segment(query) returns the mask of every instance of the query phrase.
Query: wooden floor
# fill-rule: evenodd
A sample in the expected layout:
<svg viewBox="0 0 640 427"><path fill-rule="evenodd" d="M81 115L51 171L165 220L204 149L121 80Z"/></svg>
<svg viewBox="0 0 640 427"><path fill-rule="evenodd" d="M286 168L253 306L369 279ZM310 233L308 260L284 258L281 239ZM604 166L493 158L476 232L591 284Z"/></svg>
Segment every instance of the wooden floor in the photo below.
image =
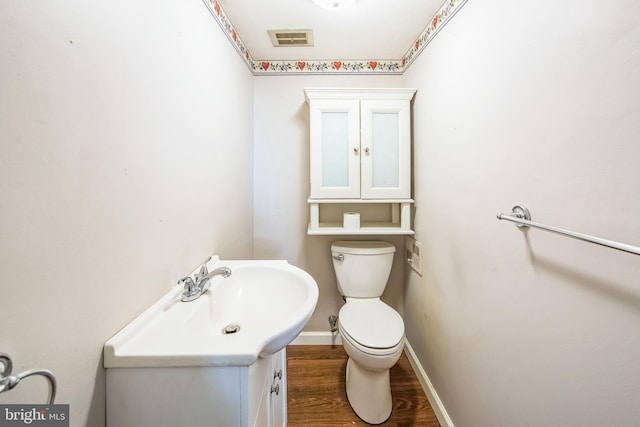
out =
<svg viewBox="0 0 640 427"><path fill-rule="evenodd" d="M369 426L352 411L347 399L345 389L345 371L347 356L342 346L288 346L287 350L288 412L288 427ZM393 406L391 417L380 426L398 427L422 426L441 427L415 375L404 352L401 359L390 371Z"/></svg>

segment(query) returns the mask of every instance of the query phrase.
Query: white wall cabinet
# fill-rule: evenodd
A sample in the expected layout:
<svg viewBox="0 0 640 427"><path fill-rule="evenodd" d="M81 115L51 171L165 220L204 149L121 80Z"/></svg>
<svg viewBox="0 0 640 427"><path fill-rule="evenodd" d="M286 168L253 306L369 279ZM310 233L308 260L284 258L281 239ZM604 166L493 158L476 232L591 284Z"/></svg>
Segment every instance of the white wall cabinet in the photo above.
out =
<svg viewBox="0 0 640 427"><path fill-rule="evenodd" d="M411 234L408 215L397 215L398 205L403 212L411 202L411 138L410 103L416 89L359 89L307 88L304 93L310 109L310 193L311 219L308 234ZM357 203L365 201L375 204L388 203L390 207L388 221L365 221L362 227L347 229L333 221L322 221L320 212L322 204L344 205L350 201Z"/></svg>

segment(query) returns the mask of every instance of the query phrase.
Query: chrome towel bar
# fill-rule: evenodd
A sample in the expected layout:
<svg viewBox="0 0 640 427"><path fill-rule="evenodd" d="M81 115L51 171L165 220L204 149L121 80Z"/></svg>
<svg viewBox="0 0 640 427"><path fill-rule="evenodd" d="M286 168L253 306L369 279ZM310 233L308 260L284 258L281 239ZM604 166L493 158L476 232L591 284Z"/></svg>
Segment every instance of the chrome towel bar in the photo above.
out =
<svg viewBox="0 0 640 427"><path fill-rule="evenodd" d="M19 384L19 382L25 378L36 375L44 376L48 380L49 386L48 404L50 405L54 404L56 392L56 379L51 371L42 369L33 369L25 371L17 375L11 375L13 365L10 356L4 353L0 353L0 393L11 390Z"/></svg>
<svg viewBox="0 0 640 427"><path fill-rule="evenodd" d="M512 208L512 214L507 214L501 213L497 214L497 219L510 221L516 223L518 227L522 228L533 227L561 235L592 243L637 255L640 255L640 247L625 244L614 241L592 236L538 223L531 221L531 216L529 210L523 205L517 205Z"/></svg>

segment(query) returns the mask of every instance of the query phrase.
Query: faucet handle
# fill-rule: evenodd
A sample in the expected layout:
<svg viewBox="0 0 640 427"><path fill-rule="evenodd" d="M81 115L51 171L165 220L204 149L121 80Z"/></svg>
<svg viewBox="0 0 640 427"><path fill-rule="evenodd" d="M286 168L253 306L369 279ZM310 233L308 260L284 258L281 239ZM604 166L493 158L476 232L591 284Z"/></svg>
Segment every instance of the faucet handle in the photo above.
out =
<svg viewBox="0 0 640 427"><path fill-rule="evenodd" d="M192 278L188 276L182 278L178 280L177 284L184 285L185 291L190 291L194 289L195 289L195 284Z"/></svg>
<svg viewBox="0 0 640 427"><path fill-rule="evenodd" d="M188 276L178 280L178 284L184 285L184 290L181 297L181 301L190 301L197 298L200 292L196 284L191 277Z"/></svg>
<svg viewBox="0 0 640 427"><path fill-rule="evenodd" d="M203 264L200 269L198 273L194 274L195 281L195 285L197 288L201 288L202 283L206 280L208 274L208 270L206 266L206 264Z"/></svg>
<svg viewBox="0 0 640 427"><path fill-rule="evenodd" d="M201 267L197 276L196 275L196 279L201 279L207 275L208 273L208 269L206 263L206 261Z"/></svg>
<svg viewBox="0 0 640 427"><path fill-rule="evenodd" d="M199 285L199 282L205 278L208 274L208 270L207 263L211 260L212 256L209 256L202 264L200 268L199 273L195 275L196 283L196 285Z"/></svg>

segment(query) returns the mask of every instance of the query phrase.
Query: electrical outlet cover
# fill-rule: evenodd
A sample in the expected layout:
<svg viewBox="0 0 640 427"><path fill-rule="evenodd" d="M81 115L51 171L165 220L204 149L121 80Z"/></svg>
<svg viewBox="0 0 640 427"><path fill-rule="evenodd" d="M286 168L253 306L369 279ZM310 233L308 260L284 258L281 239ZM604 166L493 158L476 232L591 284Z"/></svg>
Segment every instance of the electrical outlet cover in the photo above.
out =
<svg viewBox="0 0 640 427"><path fill-rule="evenodd" d="M422 276L423 269L422 262L422 247L420 242L411 237L406 236L405 241L405 258L406 262L410 265L412 269Z"/></svg>

